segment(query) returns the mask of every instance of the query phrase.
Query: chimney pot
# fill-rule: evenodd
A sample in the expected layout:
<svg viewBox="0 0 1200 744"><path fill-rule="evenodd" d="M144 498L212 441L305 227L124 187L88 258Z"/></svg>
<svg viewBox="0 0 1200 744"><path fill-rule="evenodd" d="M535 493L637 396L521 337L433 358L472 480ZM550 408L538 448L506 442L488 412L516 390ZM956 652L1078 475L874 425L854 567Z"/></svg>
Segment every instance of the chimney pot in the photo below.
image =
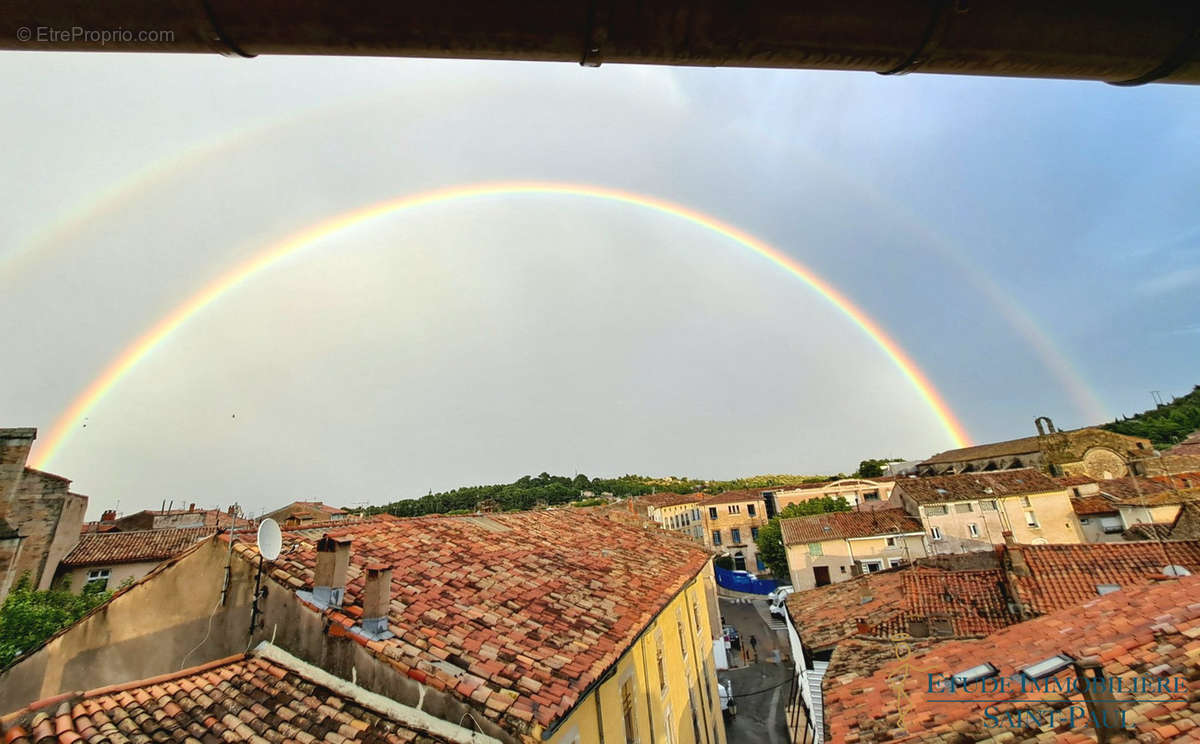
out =
<svg viewBox="0 0 1200 744"><path fill-rule="evenodd" d="M362 621L362 630L377 640L391 635L388 629L388 614L391 602L393 566L381 563L370 563L365 566L365 579L362 603L363 608Z"/></svg>
<svg viewBox="0 0 1200 744"><path fill-rule="evenodd" d="M195 503L190 503L189 505L188 512L191 513L195 511Z"/></svg>
<svg viewBox="0 0 1200 744"><path fill-rule="evenodd" d="M107 510L102 513L101 522L114 522L116 519L116 510Z"/></svg>
<svg viewBox="0 0 1200 744"><path fill-rule="evenodd" d="M859 634L866 634L869 630L869 626L866 621L862 618L856 618L856 629Z"/></svg>
<svg viewBox="0 0 1200 744"><path fill-rule="evenodd" d="M325 534L316 544L316 566L314 574L313 598L316 603L329 607L340 607L345 592L352 540L348 537L335 537Z"/></svg>

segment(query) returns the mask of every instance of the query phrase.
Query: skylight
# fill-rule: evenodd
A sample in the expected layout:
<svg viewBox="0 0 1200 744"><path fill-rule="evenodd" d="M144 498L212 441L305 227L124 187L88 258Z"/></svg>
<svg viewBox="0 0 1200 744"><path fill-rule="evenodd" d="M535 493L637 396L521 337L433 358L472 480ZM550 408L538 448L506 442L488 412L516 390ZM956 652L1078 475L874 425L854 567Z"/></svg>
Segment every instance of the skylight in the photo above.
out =
<svg viewBox="0 0 1200 744"><path fill-rule="evenodd" d="M974 682L990 678L998 674L998 669L988 661L984 663L970 668L953 675L952 680L956 686L961 686Z"/></svg>
<svg viewBox="0 0 1200 744"><path fill-rule="evenodd" d="M1058 654L1042 661L1032 664L1021 669L1019 673L1029 679L1035 681L1049 677L1055 674L1069 666L1073 663L1074 659L1066 654Z"/></svg>
<svg viewBox="0 0 1200 744"><path fill-rule="evenodd" d="M1120 590L1120 585L1114 584L1096 584L1096 591L1100 596L1115 592Z"/></svg>
<svg viewBox="0 0 1200 744"><path fill-rule="evenodd" d="M1166 566L1163 570L1163 574L1169 576L1190 576L1191 572L1183 566L1173 564Z"/></svg>

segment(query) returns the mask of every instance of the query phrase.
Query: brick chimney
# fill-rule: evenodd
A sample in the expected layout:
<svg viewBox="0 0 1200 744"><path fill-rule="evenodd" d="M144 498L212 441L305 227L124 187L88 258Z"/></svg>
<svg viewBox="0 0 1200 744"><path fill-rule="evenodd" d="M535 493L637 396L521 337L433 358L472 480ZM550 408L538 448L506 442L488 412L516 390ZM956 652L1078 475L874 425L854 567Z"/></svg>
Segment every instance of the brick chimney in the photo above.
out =
<svg viewBox="0 0 1200 744"><path fill-rule="evenodd" d="M116 521L116 514L117 514L115 510L107 510L102 513L100 522L105 523L112 522Z"/></svg>
<svg viewBox="0 0 1200 744"><path fill-rule="evenodd" d="M1003 572L1003 584L1010 603L1010 608L1021 621L1029 619L1030 615L1028 609L1022 602L1016 578L1031 576L1023 551L1023 547L1016 543L1010 530L1006 530L1002 532L1004 540L1003 553L1001 557L1001 565Z"/></svg>
<svg viewBox="0 0 1200 744"><path fill-rule="evenodd" d="M388 624L388 616L392 594L392 566L381 563L370 563L365 566L365 580L362 603L362 631L375 640L381 640L391 636Z"/></svg>
<svg viewBox="0 0 1200 744"><path fill-rule="evenodd" d="M1098 742L1102 744L1113 741L1116 734L1125 731L1124 712L1115 700L1109 681L1105 679L1103 667L1098 657L1088 656L1075 661L1073 665L1078 683L1078 688L1084 699L1092 723L1095 728Z"/></svg>
<svg viewBox="0 0 1200 744"><path fill-rule="evenodd" d="M195 503L190 503L188 509L188 513L193 513L195 510Z"/></svg>
<svg viewBox="0 0 1200 744"><path fill-rule="evenodd" d="M312 595L315 602L326 607L341 607L346 585L352 541L350 537L331 537L327 534L316 543L316 563Z"/></svg>

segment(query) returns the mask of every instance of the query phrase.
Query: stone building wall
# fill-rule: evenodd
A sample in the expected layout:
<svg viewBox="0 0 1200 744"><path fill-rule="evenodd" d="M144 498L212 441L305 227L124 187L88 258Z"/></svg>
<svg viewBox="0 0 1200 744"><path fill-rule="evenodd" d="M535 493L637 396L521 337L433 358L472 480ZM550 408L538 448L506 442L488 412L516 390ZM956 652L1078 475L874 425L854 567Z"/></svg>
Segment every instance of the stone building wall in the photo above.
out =
<svg viewBox="0 0 1200 744"><path fill-rule="evenodd" d="M0 599L27 572L39 589L49 588L59 561L66 555L78 540L87 506L87 497L69 492L71 480L27 467L28 456L36 435L36 429L0 429L0 519L19 534L19 539L9 539L0 544L0 566L6 569L0 576Z"/></svg>

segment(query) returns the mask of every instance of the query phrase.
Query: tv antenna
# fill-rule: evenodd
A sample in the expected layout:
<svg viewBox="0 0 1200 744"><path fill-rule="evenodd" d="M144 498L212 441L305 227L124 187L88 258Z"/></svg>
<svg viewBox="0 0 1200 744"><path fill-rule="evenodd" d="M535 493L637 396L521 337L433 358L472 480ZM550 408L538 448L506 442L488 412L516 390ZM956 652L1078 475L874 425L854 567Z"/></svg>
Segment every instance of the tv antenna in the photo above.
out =
<svg viewBox="0 0 1200 744"><path fill-rule="evenodd" d="M265 562L267 560L273 561L279 557L282 546L282 533L276 521L270 518L265 518L260 522L257 533L257 545L260 556L253 597L251 617L249 631L251 636L260 625L259 616L262 611L259 606L259 601L267 596L267 589L261 586L261 579Z"/></svg>

